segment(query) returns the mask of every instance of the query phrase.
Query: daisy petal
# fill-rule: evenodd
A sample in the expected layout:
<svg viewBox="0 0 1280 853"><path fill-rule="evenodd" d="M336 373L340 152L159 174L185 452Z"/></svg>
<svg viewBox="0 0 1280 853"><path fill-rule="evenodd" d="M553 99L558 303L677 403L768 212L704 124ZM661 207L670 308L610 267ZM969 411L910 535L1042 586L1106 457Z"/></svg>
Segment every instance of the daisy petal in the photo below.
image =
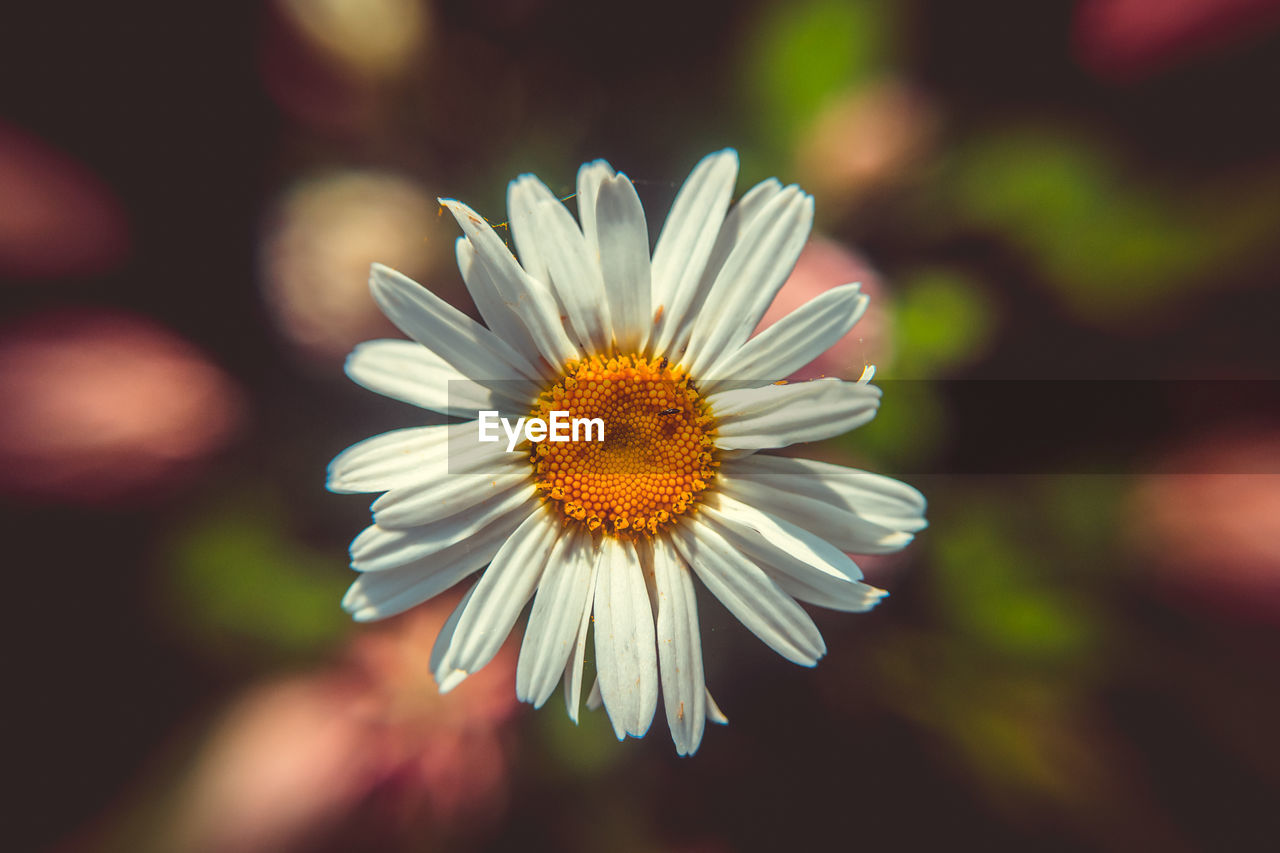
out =
<svg viewBox="0 0 1280 853"><path fill-rule="evenodd" d="M577 198L578 216L590 255L594 257L600 257L600 243L596 221L599 190L604 181L613 178L616 173L606 160L596 160L584 164L580 167L577 178Z"/></svg>
<svg viewBox="0 0 1280 853"><path fill-rule="evenodd" d="M717 495L715 501L704 504L703 509L729 542L758 564L786 591L801 600L845 612L863 612L875 606L887 593L862 582L862 571L844 552L830 543L802 528L723 495Z"/></svg>
<svg viewBox="0 0 1280 853"><path fill-rule="evenodd" d="M624 175L605 179L599 186L595 222L598 233L597 255L600 260L605 291L604 297L610 305L614 346L625 351L639 351L646 343L650 322L651 275L648 232L642 205L631 181Z"/></svg>
<svg viewBox="0 0 1280 853"><path fill-rule="evenodd" d="M698 293L704 297L714 283L730 254L770 202L783 191L783 185L775 178L769 178L752 187L727 213L715 241L698 285ZM696 304L702 304L700 298Z"/></svg>
<svg viewBox="0 0 1280 853"><path fill-rule="evenodd" d="M911 541L914 533L926 527L924 497L909 485L885 476L811 460L758 455L727 461L722 468L720 482L725 494L812 531L842 550L860 554L890 553L899 550Z"/></svg>
<svg viewBox="0 0 1280 853"><path fill-rule="evenodd" d="M775 448L797 443L815 441L840 435L871 420L878 408L881 392L879 388L867 384L830 379L820 379L808 382L722 391L706 399L717 420L716 446L724 450Z"/></svg>
<svg viewBox="0 0 1280 853"><path fill-rule="evenodd" d="M712 393L723 384L719 380L741 379L747 382L783 378L810 363L846 335L863 315L869 301L857 284L849 284L826 291L772 325L734 351L723 353L701 378L702 393Z"/></svg>
<svg viewBox="0 0 1280 853"><path fill-rule="evenodd" d="M518 699L540 708L550 696L562 674L573 650L584 610L590 603L593 559L590 540L578 527L560 536L553 549L538 588L521 647L517 669L516 688Z"/></svg>
<svg viewBox="0 0 1280 853"><path fill-rule="evenodd" d="M405 530L388 530L375 524L362 531L350 545L352 567L361 572L373 572L396 568L430 556L475 535L490 525L512 515L524 517L536 506L536 490L529 484L492 497L468 510L426 525Z"/></svg>
<svg viewBox="0 0 1280 853"><path fill-rule="evenodd" d="M559 532L559 521L544 504L525 520L495 555L489 567L481 576L468 605L461 615L451 644L440 666L474 673L487 664L499 650L511 631L522 609L534 593Z"/></svg>
<svg viewBox="0 0 1280 853"><path fill-rule="evenodd" d="M726 260L707 296L692 331L686 357L691 373L700 374L721 354L739 348L756 327L793 268L811 230L813 217L813 198L793 186L784 189L768 202L746 229Z"/></svg>
<svg viewBox="0 0 1280 853"><path fill-rule="evenodd" d="M458 670L445 670L442 664L454 637L459 620L466 609L478 583L470 587L460 600L442 627L433 645L429 660L429 669L438 683L438 689L441 694L448 693L464 680L468 673Z"/></svg>
<svg viewBox="0 0 1280 853"><path fill-rule="evenodd" d="M467 432L474 432L475 426L469 423L399 429L378 435L357 443L338 454L328 466L326 487L336 493L354 493L383 491L425 479L445 454L450 441Z"/></svg>
<svg viewBox="0 0 1280 853"><path fill-rule="evenodd" d="M598 675L602 699L619 740L628 735L641 738L648 729L656 710L658 683L654 623L640 561L632 542L604 536L595 594L594 631Z"/></svg>
<svg viewBox="0 0 1280 853"><path fill-rule="evenodd" d="M504 523L496 523L475 536L440 551L428 558L387 570L362 574L351 586L343 600L343 607L358 621L370 621L390 617L430 599L450 588L470 574L488 564L522 521L517 515Z"/></svg>
<svg viewBox="0 0 1280 853"><path fill-rule="evenodd" d="M705 266L691 293L680 297L680 306L669 312L665 312L655 320L656 352L668 353L677 358L685 353L698 312L688 309L687 305L701 305L728 257L746 230L758 216L768 202L782 191L782 183L772 178L761 182L745 194L729 211L724 219Z"/></svg>
<svg viewBox="0 0 1280 853"><path fill-rule="evenodd" d="M708 690L706 691L707 717L708 721L712 722L718 725L728 725L729 720L719 707Z"/></svg>
<svg viewBox="0 0 1280 853"><path fill-rule="evenodd" d="M594 604L595 592L598 579L599 560L597 554L588 555L590 570L587 599L581 613L576 641L573 651L566 664L564 682L566 710L572 722L578 723L585 652Z"/></svg>
<svg viewBox="0 0 1280 853"><path fill-rule="evenodd" d="M548 282L549 278L546 260L541 249L535 211L541 200L537 195L530 192L523 180L519 178L508 183L507 204L509 220L509 228L519 264L529 276L540 282Z"/></svg>
<svg viewBox="0 0 1280 853"><path fill-rule="evenodd" d="M429 410L460 417L474 417L479 410L495 410L508 414L527 412L537 390L523 381L500 380L484 383L468 378L433 352L414 342L401 340L374 340L357 345L345 362L345 371L354 382L376 393ZM528 396L516 397L515 392L527 390Z"/></svg>
<svg viewBox="0 0 1280 853"><path fill-rule="evenodd" d="M692 567L704 584L744 626L786 659L805 666L813 666L825 654L826 648L820 633L807 613L761 569L725 540L724 536L710 525L696 517L674 529L672 539L684 560Z"/></svg>
<svg viewBox="0 0 1280 853"><path fill-rule="evenodd" d="M467 237L459 237L455 243L456 260L468 291L487 326L500 338L509 344L547 379L556 374L542 356L515 304L506 301L496 287L492 278L482 264L477 260L474 246Z"/></svg>
<svg viewBox="0 0 1280 853"><path fill-rule="evenodd" d="M568 335L561 320L559 307L553 294L541 280L530 277L516 261L507 247L489 225L469 207L457 201L441 199L440 203L450 211L474 247L477 258L504 302L518 312L547 364L557 366L579 357L580 353Z"/></svg>
<svg viewBox="0 0 1280 853"><path fill-rule="evenodd" d="M690 755L697 751L705 728L706 696L696 598L690 570L665 536L653 540L654 587L656 606L656 634L663 696L667 720L678 754Z"/></svg>
<svg viewBox="0 0 1280 853"><path fill-rule="evenodd" d="M508 458L492 462L488 471L481 473L461 473L445 474L442 478L390 490L371 504L375 524L386 529L405 529L418 527L453 516L505 493L529 479L528 464L521 454L505 454Z"/></svg>
<svg viewBox="0 0 1280 853"><path fill-rule="evenodd" d="M468 377L484 380L539 379L539 374L531 364L499 337L408 277L383 265L375 263L371 267L369 284L372 295L382 310L403 332L453 365L466 368Z"/></svg>
<svg viewBox="0 0 1280 853"><path fill-rule="evenodd" d="M534 175L523 175L514 182L510 193L530 209L529 220L536 234L540 252L547 266L550 285L568 317L569 325L578 344L585 351L600 352L610 345L609 305L601 298L604 288L598 257L590 252L582 231L565 205Z"/></svg>
<svg viewBox="0 0 1280 853"><path fill-rule="evenodd" d="M696 165L676 196L654 248L652 266L653 309L664 312L658 319L659 332L656 341L659 351L672 351L674 334L693 305L708 258L721 232L738 174L738 154L730 148L707 156Z"/></svg>

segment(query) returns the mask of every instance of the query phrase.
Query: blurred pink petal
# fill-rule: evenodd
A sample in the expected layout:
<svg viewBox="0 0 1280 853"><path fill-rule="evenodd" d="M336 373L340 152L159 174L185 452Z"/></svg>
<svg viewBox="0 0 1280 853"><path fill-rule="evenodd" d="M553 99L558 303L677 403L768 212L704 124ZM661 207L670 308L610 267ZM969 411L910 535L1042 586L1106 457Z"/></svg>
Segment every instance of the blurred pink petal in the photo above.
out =
<svg viewBox="0 0 1280 853"><path fill-rule="evenodd" d="M1182 473L1150 475L1140 482L1130 506L1135 545L1159 570L1164 584L1192 606L1212 605L1280 621L1280 538L1276 534L1276 523L1280 516L1280 473L1276 473L1276 460L1280 458L1280 433L1238 434L1210 436L1167 460L1171 468Z"/></svg>
<svg viewBox="0 0 1280 853"><path fill-rule="evenodd" d="M0 238L0 276L35 278L95 275L109 270L120 264L129 252L128 224L124 210L109 189L83 165L19 129L0 123Z"/></svg>
<svg viewBox="0 0 1280 853"><path fill-rule="evenodd" d="M843 94L826 105L803 136L797 148L796 165L800 182L820 198L827 209L851 206L864 199L869 192L903 182L918 172L918 166L931 150L940 121L935 107L925 94L902 81L891 79L865 86Z"/></svg>
<svg viewBox="0 0 1280 853"><path fill-rule="evenodd" d="M518 706L511 688L517 655L509 643L488 666L442 698L427 666L433 641L456 602L447 595L355 637L345 661L328 669L259 687L238 701L222 719L201 753L193 775L182 793L169 840L175 850L244 852L310 850L323 839L326 849L343 849L343 838L360 839L361 846L408 845L416 838L481 835L505 807L508 761L504 730Z"/></svg>
<svg viewBox="0 0 1280 853"><path fill-rule="evenodd" d="M809 365L787 378L797 380L830 376L857 379L867 365L884 365L892 356L888 311L883 281L867 260L849 248L822 236L814 236L802 252L794 270L775 298L755 333L759 332L827 290L840 285L856 282L862 283L861 291L870 297L870 303L864 315L851 331Z"/></svg>
<svg viewBox="0 0 1280 853"><path fill-rule="evenodd" d="M1076 7L1073 25L1075 54L1082 65L1099 77L1120 80L1144 77L1262 36L1280 23L1280 0L1080 0Z"/></svg>
<svg viewBox="0 0 1280 853"><path fill-rule="evenodd" d="M256 851L300 849L321 838L376 778L381 757L368 749L365 729L346 709L355 684L341 677L293 679L262 688L247 695L221 719L217 733L203 754L195 780L182 811L173 849L196 851Z"/></svg>
<svg viewBox="0 0 1280 853"><path fill-rule="evenodd" d="M170 484L224 445L243 418L243 401L229 378L190 344L148 320L126 314L82 311L37 316L0 333L0 395L6 406L0 416L0 490L74 501L97 501L123 497Z"/></svg>

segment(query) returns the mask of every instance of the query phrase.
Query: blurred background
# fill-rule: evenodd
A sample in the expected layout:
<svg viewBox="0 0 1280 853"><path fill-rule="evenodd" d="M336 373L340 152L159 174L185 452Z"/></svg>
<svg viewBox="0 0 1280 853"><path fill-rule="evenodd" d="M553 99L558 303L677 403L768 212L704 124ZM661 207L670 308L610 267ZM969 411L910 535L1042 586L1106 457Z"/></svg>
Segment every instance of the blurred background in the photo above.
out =
<svg viewBox="0 0 1280 853"><path fill-rule="evenodd" d="M985 849L1275 849L1280 788L1280 408L1277 403L1280 242L1280 3L1275 0L868 0L607 4L542 0L275 0L261 3L24 5L0 29L0 493L9 589L6 849L227 851L551 849L708 851L966 844ZM900 558L863 563L893 597L867 617L817 612L831 652L814 671L782 662L706 596L701 605L708 680L732 725L710 729L696 758L677 759L660 718L646 739L617 744L600 712L573 729L557 694L540 713L514 702L514 646L450 696L437 697L426 659L451 600L372 626L354 626L340 609L349 539L367 523L367 499L325 493L324 465L349 443L421 417L349 384L340 363L355 341L394 334L366 293L368 263L387 262L471 311L452 259L456 229L433 199L457 196L500 224L508 179L531 170L568 197L579 162L602 156L636 180L655 232L676 189L699 156L728 145L741 152L740 190L774 174L816 194L817 231L775 311L854 279L875 298L865 320L815 371L853 376L874 361L887 392L878 421L813 453L906 478L929 496L931 525Z"/></svg>

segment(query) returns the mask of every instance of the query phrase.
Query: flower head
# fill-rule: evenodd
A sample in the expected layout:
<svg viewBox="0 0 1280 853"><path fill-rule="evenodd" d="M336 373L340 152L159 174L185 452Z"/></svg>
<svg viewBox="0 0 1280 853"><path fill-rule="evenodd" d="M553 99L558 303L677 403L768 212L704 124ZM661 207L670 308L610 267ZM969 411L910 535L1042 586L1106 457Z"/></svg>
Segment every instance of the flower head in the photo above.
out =
<svg viewBox="0 0 1280 853"><path fill-rule="evenodd" d="M787 659L811 667L826 651L820 633L798 601L846 611L867 611L886 593L868 585L848 554L899 551L925 523L920 492L893 479L823 463L757 453L840 434L873 418L881 392L866 381L776 382L812 361L852 329L868 303L856 283L832 288L755 336L751 335L796 262L812 228L813 200L798 188L767 179L731 207L738 157L726 150L701 160L677 195L651 255L644 210L630 180L599 160L578 172L577 217L541 182L528 174L512 182L507 200L515 255L482 217L458 201L441 200L465 232L457 244L458 267L486 325L473 321L405 276L375 264L369 284L380 307L414 341L374 341L358 346L346 365L351 378L372 390L463 421L399 430L359 442L330 463L329 488L342 492L387 492L373 503L374 523L351 544L352 566L361 573L343 602L357 620L382 619L427 600L484 568L437 638L430 665L443 692L490 662L531 597L533 603L517 666L517 696L540 707L563 678L569 715L578 718L588 632L595 641L597 682L587 703L602 702L619 738L648 731L660 692L678 752L696 751L707 719L725 722L705 686L693 577L697 577L749 629ZM498 413L512 440L485 439L484 413ZM569 441L555 438L556 416L588 427Z"/></svg>

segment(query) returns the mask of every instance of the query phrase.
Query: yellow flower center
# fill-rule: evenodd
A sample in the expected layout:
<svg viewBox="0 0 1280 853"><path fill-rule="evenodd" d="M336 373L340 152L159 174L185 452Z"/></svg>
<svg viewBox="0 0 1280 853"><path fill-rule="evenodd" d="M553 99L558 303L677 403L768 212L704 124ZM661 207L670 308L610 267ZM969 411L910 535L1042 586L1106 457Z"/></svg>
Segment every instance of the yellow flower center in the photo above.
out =
<svg viewBox="0 0 1280 853"><path fill-rule="evenodd" d="M601 419L604 440L536 441L530 456L538 489L567 518L609 533L623 535L650 535L691 509L714 475L716 466L713 421L704 402L681 367L670 367L666 358L652 360L635 354L606 358L594 357L567 365L563 379L541 395L532 415L549 421L552 411L564 411L570 419Z"/></svg>

